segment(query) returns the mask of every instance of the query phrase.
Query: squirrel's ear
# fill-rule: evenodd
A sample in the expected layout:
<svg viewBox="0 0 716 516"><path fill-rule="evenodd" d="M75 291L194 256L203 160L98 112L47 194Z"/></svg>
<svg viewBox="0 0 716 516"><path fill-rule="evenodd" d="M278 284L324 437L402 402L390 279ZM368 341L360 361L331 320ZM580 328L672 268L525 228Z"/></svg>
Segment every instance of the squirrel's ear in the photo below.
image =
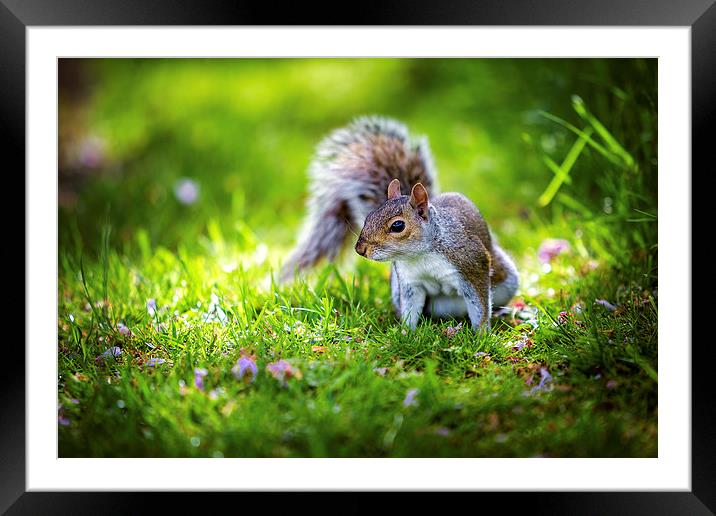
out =
<svg viewBox="0 0 716 516"><path fill-rule="evenodd" d="M413 187L411 192L410 201L411 205L423 219L428 220L429 209L428 208L428 193L424 186L420 183L416 183Z"/></svg>
<svg viewBox="0 0 716 516"><path fill-rule="evenodd" d="M397 198L401 196L401 188L400 183L398 179L393 179L388 186L387 195L388 200Z"/></svg>

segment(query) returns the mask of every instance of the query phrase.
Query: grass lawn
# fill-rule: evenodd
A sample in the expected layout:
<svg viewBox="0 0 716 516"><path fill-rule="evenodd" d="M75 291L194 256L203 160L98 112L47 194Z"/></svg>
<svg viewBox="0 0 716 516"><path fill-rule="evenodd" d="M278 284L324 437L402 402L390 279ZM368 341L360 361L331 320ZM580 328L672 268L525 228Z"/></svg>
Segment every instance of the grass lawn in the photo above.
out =
<svg viewBox="0 0 716 516"><path fill-rule="evenodd" d="M58 320L58 430L60 457L657 457L657 340L656 60L255 60L106 60L61 64ZM390 307L389 266L348 254L339 264L326 264L296 284L278 285L271 279L295 241L305 208L308 163L315 145L325 133L366 112L394 116L430 140L442 191L462 191L477 204L503 247L513 256L521 274L521 287L511 305L494 316L490 335L473 333L467 320L423 320L414 333L400 326Z"/></svg>

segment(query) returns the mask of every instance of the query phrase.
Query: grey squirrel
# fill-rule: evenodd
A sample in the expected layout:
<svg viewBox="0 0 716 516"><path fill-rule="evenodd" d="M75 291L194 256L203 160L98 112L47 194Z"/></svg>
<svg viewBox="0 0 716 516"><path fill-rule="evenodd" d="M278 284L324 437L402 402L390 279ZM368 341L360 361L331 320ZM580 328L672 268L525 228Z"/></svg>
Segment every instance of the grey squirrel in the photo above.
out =
<svg viewBox="0 0 716 516"><path fill-rule="evenodd" d="M308 213L297 244L281 271L281 279L285 281L325 260L335 260L348 245L352 233L361 231L355 249L358 254L377 261L393 261L391 272L392 301L397 315L413 329L421 315L462 317L468 315L474 328L488 329L492 305L506 305L518 288L518 273L513 261L496 243L478 209L463 195L455 193L438 194L437 178L426 138L412 138L403 124L391 119L373 116L357 118L346 127L334 131L321 141L309 169L310 179ZM411 196L400 195L403 187L411 191Z"/></svg>

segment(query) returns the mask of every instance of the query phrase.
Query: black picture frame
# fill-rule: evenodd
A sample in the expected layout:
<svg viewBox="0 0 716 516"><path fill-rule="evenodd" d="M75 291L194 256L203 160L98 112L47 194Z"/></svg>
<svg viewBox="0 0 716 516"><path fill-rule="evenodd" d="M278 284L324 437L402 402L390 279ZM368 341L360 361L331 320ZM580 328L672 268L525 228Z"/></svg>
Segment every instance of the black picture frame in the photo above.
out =
<svg viewBox="0 0 716 516"><path fill-rule="evenodd" d="M300 3L280 5L210 0L91 0L0 0L0 147L7 178L19 181L14 197L25 199L24 173L25 168L26 58L26 29L33 26L134 25L416 25L471 26L476 25L623 26L682 26L691 28L692 141L692 170L683 174L699 170L704 175L714 168L709 158L710 130L716 119L716 0L607 0L596 2L585 0L471 0L444 2L385 2L361 5L359 9L332 9ZM716 445L709 352L711 341L694 339L690 333L684 335L684 345L692 348L692 490L688 492L595 492L467 493L471 498L510 497L509 505L533 512L556 514L713 514L716 508ZM145 513L185 503L185 496L179 493L133 493L25 492L25 352L16 339L6 339L4 372L2 376L0 430L0 510L12 514L82 514ZM18 225L17 209L5 215L6 242L16 245L26 237L25 219ZM230 497L241 497L246 502L247 493L204 493L234 504ZM360 511L362 503L357 500L343 507ZM22 235L15 239L7 234L13 229ZM692 271L698 266L692 252ZM423 497L413 493L414 500L419 502ZM23 246L23 270L27 273ZM16 305L16 294L11 294Z"/></svg>

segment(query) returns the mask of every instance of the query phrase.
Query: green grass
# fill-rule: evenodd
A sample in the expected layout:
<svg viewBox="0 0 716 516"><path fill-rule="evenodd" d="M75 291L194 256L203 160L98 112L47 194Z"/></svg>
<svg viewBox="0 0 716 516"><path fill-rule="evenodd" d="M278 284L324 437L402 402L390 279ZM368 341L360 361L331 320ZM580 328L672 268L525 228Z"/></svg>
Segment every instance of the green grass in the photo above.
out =
<svg viewBox="0 0 716 516"><path fill-rule="evenodd" d="M61 101L61 148L69 148L83 133L99 134L106 142L102 164L94 169L61 157L58 322L59 456L128 457L653 457L657 455L657 342L656 65L654 60L389 60L99 61L91 64L92 95ZM523 278L515 307L495 319L489 335L473 333L466 321L422 321L414 333L403 329L391 313L387 266L348 256L346 262L325 265L295 285L278 286L270 279L294 241L304 210L307 165L315 144L325 132L364 112L401 117L414 131L428 135L444 191L461 190L480 207L504 248L514 256ZM172 189L180 177L193 177L200 185L200 199L190 207L176 202ZM536 253L546 238L566 238L571 248L544 266ZM236 379L231 370L243 353L253 355L259 371L253 383ZM265 369L282 358L301 373L282 384ZM206 370L202 390L194 384L196 368ZM122 350L118 357L97 358L114 345Z"/></svg>

